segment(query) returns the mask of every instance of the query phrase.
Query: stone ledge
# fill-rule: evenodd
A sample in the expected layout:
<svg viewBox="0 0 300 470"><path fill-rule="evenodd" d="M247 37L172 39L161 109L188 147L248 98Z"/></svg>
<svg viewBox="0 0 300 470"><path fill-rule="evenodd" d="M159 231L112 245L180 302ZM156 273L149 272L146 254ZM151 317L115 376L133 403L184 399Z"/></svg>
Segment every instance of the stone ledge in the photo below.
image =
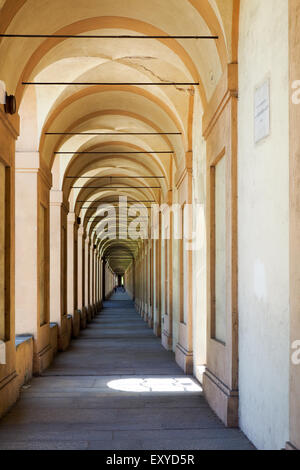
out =
<svg viewBox="0 0 300 470"><path fill-rule="evenodd" d="M33 335L17 335L15 339L15 344L17 349L22 343L28 342L32 340L33 340Z"/></svg>

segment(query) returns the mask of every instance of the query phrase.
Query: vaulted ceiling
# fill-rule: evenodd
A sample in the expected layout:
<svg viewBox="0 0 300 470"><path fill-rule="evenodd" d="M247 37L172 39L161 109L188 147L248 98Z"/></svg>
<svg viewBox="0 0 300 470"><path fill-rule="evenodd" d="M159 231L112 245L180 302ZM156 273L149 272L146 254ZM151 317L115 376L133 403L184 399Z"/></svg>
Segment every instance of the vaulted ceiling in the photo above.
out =
<svg viewBox="0 0 300 470"><path fill-rule="evenodd" d="M99 221L95 216L98 203L117 199L120 194L134 201L155 201L159 203L166 201L168 190L172 188L175 171L184 162L186 153L192 150L192 127L195 98L203 110L212 95L226 64L236 60L236 47L233 41L238 0L100 0L0 0L0 33L73 36L115 36L99 39L66 37L4 38L0 39L0 79L5 82L8 93L15 94L21 121L21 131L16 150L28 151L39 150L41 161L52 170L54 189L63 190L70 203L70 209L80 216L87 231L95 234ZM110 265L118 272L124 271L137 251L139 242L123 241L118 243L106 240L103 244L103 254L111 257ZM165 36L169 35L216 35L219 39L145 39L146 36ZM24 85L23 82L67 82L67 85ZM169 82L196 83L200 85L164 85ZM117 36L142 36L134 39ZM97 85L74 85L78 82ZM122 262L114 259L124 257ZM112 135L90 135L102 133Z"/></svg>

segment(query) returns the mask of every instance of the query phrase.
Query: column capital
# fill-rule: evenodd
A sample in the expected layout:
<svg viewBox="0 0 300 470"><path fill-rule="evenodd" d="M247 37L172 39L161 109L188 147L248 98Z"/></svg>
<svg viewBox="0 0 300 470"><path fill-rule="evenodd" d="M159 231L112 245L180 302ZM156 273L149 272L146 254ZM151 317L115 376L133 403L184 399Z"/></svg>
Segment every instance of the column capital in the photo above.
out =
<svg viewBox="0 0 300 470"><path fill-rule="evenodd" d="M24 152L16 151L15 154L15 169L16 173L34 173L39 174L44 181L47 186L51 189L52 181L52 174L44 160L40 159L40 153L37 151Z"/></svg>
<svg viewBox="0 0 300 470"><path fill-rule="evenodd" d="M76 214L73 212L69 212L67 215L67 220L68 224L72 225L75 224L76 220Z"/></svg>
<svg viewBox="0 0 300 470"><path fill-rule="evenodd" d="M69 209L69 204L65 197L64 192L60 190L51 188L53 189L50 190L50 206L54 206L63 207L68 213Z"/></svg>
<svg viewBox="0 0 300 470"><path fill-rule="evenodd" d="M40 167L40 155L38 151L26 152L22 152L16 151L15 156L15 166L16 170L18 169L25 170L29 169L34 170L38 170Z"/></svg>
<svg viewBox="0 0 300 470"><path fill-rule="evenodd" d="M20 119L19 114L15 113L17 114L12 115L5 113L4 108L4 104L0 104L0 119L1 123L16 141L17 137L18 138L20 130Z"/></svg>
<svg viewBox="0 0 300 470"><path fill-rule="evenodd" d="M178 169L175 176L175 184L177 189L179 189L181 185L184 181L187 175L188 176L192 176L193 172L192 165L192 160L193 156L192 152L188 151L190 152L186 152L186 155L185 164Z"/></svg>
<svg viewBox="0 0 300 470"><path fill-rule="evenodd" d="M53 205L63 204L63 191L54 189L51 189L50 192L50 204Z"/></svg>

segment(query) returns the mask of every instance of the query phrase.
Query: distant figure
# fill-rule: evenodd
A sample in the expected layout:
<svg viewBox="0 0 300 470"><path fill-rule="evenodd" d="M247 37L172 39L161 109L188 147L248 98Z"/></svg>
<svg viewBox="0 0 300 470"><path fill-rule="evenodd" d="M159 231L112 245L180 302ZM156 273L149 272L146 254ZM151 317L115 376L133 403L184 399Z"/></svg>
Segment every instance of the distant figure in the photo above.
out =
<svg viewBox="0 0 300 470"><path fill-rule="evenodd" d="M125 289L123 283L121 288L123 293L125 293Z"/></svg>

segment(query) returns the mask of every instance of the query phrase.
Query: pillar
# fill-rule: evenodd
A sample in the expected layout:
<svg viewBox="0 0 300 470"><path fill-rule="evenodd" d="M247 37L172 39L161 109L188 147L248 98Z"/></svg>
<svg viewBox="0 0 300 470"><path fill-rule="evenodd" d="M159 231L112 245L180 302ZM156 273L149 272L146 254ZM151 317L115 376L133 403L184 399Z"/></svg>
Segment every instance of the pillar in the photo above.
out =
<svg viewBox="0 0 300 470"><path fill-rule="evenodd" d="M69 345L70 339L70 329L68 325L67 306L67 225L68 203L64 198L63 191L51 189L50 194L50 321L58 324L58 350L62 351L66 350Z"/></svg>
<svg viewBox="0 0 300 470"><path fill-rule="evenodd" d="M148 324L150 328L153 328L153 241L149 239L148 246Z"/></svg>
<svg viewBox="0 0 300 470"><path fill-rule="evenodd" d="M290 420L288 449L300 450L300 336L300 262L300 246L299 242L300 238L300 189L299 185L300 177L300 144L299 139L300 117L300 104L291 96L295 93L294 82L298 81L300 77L300 36L299 25L300 17L299 0L289 0L289 32L290 54L289 58L290 68L290 166L290 349L291 358L290 363L290 388L289 392L290 400ZM299 91L299 84L297 88Z"/></svg>
<svg viewBox="0 0 300 470"><path fill-rule="evenodd" d="M73 315L74 309L74 287L75 281L74 283L75 278L74 269L74 250L75 246L74 239L74 229L76 217L74 212L68 213L67 220L67 310L69 314Z"/></svg>
<svg viewBox="0 0 300 470"><path fill-rule="evenodd" d="M184 168L178 171L176 177L176 185L178 192L178 200L181 207L182 231L180 243L179 261L180 265L180 299L179 324L178 341L175 353L176 360L185 373L189 374L193 374L193 339L192 294L192 252L188 248L189 236L192 232L192 211L188 211L192 203L192 153L188 152L186 156Z"/></svg>
<svg viewBox="0 0 300 470"><path fill-rule="evenodd" d="M15 157L15 144L19 131L19 116L16 114L12 116L6 113L2 104L0 104L0 176L1 174L0 186L0 257L0 340L4 342L4 351L5 355L4 364L0 364L0 417L12 406L17 399L19 394L16 367L15 324L15 214L14 210L15 204Z"/></svg>
<svg viewBox="0 0 300 470"><path fill-rule="evenodd" d="M237 274L237 87L238 81L237 64L230 64L225 71L205 111L203 118L203 133L206 141L207 179L206 191L207 211L207 252L209 256L207 267L207 365L203 380L203 386L206 397L210 405L222 421L229 427L236 427L238 423L238 333ZM220 238L224 246L221 250L217 243ZM222 190L225 200L221 200L218 195ZM216 226L219 226L218 231L220 235L216 236ZM221 279L226 279L226 284L221 284Z"/></svg>
<svg viewBox="0 0 300 470"><path fill-rule="evenodd" d="M90 279L90 260L89 262L90 254L90 241L88 236L86 234L84 242L84 274L83 278L84 300L84 304L83 309L85 310L87 317L87 319L90 323L91 319L91 314L89 309L90 299L89 285Z"/></svg>
<svg viewBox="0 0 300 470"><path fill-rule="evenodd" d="M88 307L90 314L91 320L94 316L94 249L92 241L91 241L89 245L89 303Z"/></svg>
<svg viewBox="0 0 300 470"><path fill-rule="evenodd" d="M155 301L154 324L154 332L157 336L161 337L161 239L159 239L154 241L156 247L155 250L155 259L156 257L155 264L154 276L155 290L155 298L154 303Z"/></svg>
<svg viewBox="0 0 300 470"><path fill-rule="evenodd" d="M162 315L163 330L162 333L162 344L167 350L171 350L173 346L173 337L172 333L173 323L172 307L173 291L172 262L173 264L173 218L171 210L170 212L169 231L169 235L168 239L163 240L164 249L162 254L163 258L161 261L164 265L163 275L161 280L162 282L161 296L163 296L161 301L164 307ZM171 189L168 193L168 198L166 202L170 207L173 202L173 197ZM168 219L168 215L166 215L166 209L162 215ZM161 230L161 234L163 234L163 230Z"/></svg>
<svg viewBox="0 0 300 470"><path fill-rule="evenodd" d="M37 152L16 152L15 208L16 212L15 218L16 228L16 258L15 262L16 276L15 306L16 310L16 332L20 335L32 334L34 338L34 351L33 370L35 374L39 374L49 366L52 360L53 352L50 343L49 289L49 192L51 184L51 174Z"/></svg>
<svg viewBox="0 0 300 470"><path fill-rule="evenodd" d="M77 306L79 310L82 310L83 304L83 228L81 225L78 229L77 236Z"/></svg>
<svg viewBox="0 0 300 470"><path fill-rule="evenodd" d="M102 300L105 301L106 299L106 278L105 280L106 274L106 262L105 258L102 258Z"/></svg>
<svg viewBox="0 0 300 470"><path fill-rule="evenodd" d="M80 313L80 325L83 330L86 326L86 322L87 320L86 315L86 311L84 307L84 231L83 226L79 226L77 233L77 307Z"/></svg>
<svg viewBox="0 0 300 470"><path fill-rule="evenodd" d="M72 213L68 213L67 220L67 313L72 316L72 333L73 337L78 337L80 330L80 315L77 309L77 250L77 222L75 213L71 212Z"/></svg>

